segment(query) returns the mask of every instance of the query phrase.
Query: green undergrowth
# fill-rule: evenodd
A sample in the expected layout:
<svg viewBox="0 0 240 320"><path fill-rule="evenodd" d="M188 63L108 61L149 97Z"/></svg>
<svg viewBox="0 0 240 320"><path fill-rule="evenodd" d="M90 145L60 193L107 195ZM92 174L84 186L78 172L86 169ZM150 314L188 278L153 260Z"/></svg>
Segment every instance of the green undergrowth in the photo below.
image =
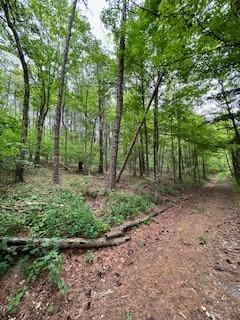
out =
<svg viewBox="0 0 240 320"><path fill-rule="evenodd" d="M107 196L109 192L108 191L105 186L105 180L99 181L96 185L96 181L94 181L94 177L90 175L87 176L81 176L81 180L77 179L78 180L74 179L73 180L69 182L67 187L73 190L79 194L80 193L83 197L95 199L100 196Z"/></svg>
<svg viewBox="0 0 240 320"><path fill-rule="evenodd" d="M148 197L154 202L157 203L162 200L162 196L178 196L185 192L186 192L200 186L204 183L203 181L197 182L195 182L191 179L185 178L184 181L180 182L166 181L156 181L151 178L147 178L144 180L139 182L137 186L141 194L145 195L147 190Z"/></svg>
<svg viewBox="0 0 240 320"><path fill-rule="evenodd" d="M113 226L118 225L124 222L124 220L131 219L135 218L139 213L148 213L152 206L152 203L149 197L135 194L131 193L116 192L112 193L108 196L106 208L104 210L104 218L108 225Z"/></svg>
<svg viewBox="0 0 240 320"><path fill-rule="evenodd" d="M48 275L48 280L61 292L65 292L66 288L63 281L60 276L62 268L62 257L54 243L54 239L72 237L97 238L109 228L107 224L101 219L96 217L91 209L85 201L85 199L74 192L69 191L59 188L37 189L23 184L16 187L14 191L1 199L0 208L0 236L28 236L30 240L25 251L19 256L14 247L9 248L3 240L0 244L0 276L4 275L8 269L17 263L19 265L24 264L25 283L17 289L15 293L10 296L8 302L8 312L12 314L16 311L18 306L25 294L30 283L36 280L40 274L45 273ZM30 242L32 238L44 237L53 239L48 243L44 243L40 246L36 247Z"/></svg>
<svg viewBox="0 0 240 320"><path fill-rule="evenodd" d="M40 246L36 247L32 246L30 242L26 249L18 259L16 259L17 251L16 253L16 248L8 248L3 241L1 244L0 265L0 271L2 276L6 272L8 267L14 266L17 262L18 266L18 269L21 273L23 278L22 283L16 290L16 291L9 296L8 299L7 309L9 314L15 314L21 301L24 297L30 286L41 274L46 273L49 284L53 285L59 290L60 294L64 294L68 292L68 289L64 282L63 278L61 277L62 271L62 257L57 248L51 243L44 243Z"/></svg>
<svg viewBox="0 0 240 320"><path fill-rule="evenodd" d="M75 237L96 238L108 231L112 227L118 225L129 219L134 219L139 213L148 213L152 205L151 201L148 197L131 193L115 192L109 193L101 192L96 196L106 197L106 205L101 216L97 217L85 200L84 197L77 192L60 188L43 188L25 184L21 184L16 186L14 190L1 198L0 207L0 236L4 237L17 236L26 236L30 239L24 252L19 256L15 247L8 247L3 240L0 244L0 276L4 275L8 269L16 264L22 268L25 279L24 283L8 298L8 312L13 315L17 310L18 306L28 290L29 284L34 281L43 273L48 275L48 279L51 284L55 285L60 292L66 292L65 284L61 278L62 266L62 257L54 241L59 238ZM31 240L39 237L51 238L51 241L45 242L40 246L36 247L32 244ZM91 263L95 260L92 252L88 251L83 258L86 263ZM89 193L85 193L87 198Z"/></svg>
<svg viewBox="0 0 240 320"><path fill-rule="evenodd" d="M89 238L96 238L108 228L103 221L96 217L91 209L87 204L82 196L77 195L76 193L60 189L60 188L51 189L46 192L33 194L30 189L25 188L22 192L11 195L2 199L0 215L1 222L0 227L0 236L10 236L19 234L23 234L32 237L71 237L75 236Z"/></svg>

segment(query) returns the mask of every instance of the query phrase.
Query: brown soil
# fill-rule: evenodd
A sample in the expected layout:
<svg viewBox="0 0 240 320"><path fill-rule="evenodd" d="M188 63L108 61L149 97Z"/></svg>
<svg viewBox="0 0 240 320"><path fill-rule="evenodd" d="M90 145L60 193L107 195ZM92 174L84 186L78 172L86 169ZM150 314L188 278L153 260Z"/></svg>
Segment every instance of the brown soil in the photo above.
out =
<svg viewBox="0 0 240 320"><path fill-rule="evenodd" d="M132 241L118 247L99 250L94 252L95 258L92 264L84 263L84 251L69 251L64 253L64 279L69 288L69 293L62 296L47 281L47 277L43 275L28 291L20 306L17 315L10 317L5 314L6 297L20 286L22 278L17 267L7 274L0 282L1 289L0 298L0 319L29 320L33 319L70 320L176 320L186 319L197 320L235 320L240 319L240 255L239 231L240 199L239 195L229 184L214 182L194 192L188 200L179 204L158 216L148 225L144 225L129 232Z"/></svg>

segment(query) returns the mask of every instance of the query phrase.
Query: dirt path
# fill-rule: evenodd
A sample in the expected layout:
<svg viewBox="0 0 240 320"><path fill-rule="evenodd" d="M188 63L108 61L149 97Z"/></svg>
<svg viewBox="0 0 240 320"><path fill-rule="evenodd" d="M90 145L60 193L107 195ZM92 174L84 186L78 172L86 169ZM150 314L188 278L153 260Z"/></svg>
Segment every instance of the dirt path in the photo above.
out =
<svg viewBox="0 0 240 320"><path fill-rule="evenodd" d="M42 277L29 291L28 295L21 304L20 311L15 319L49 319L56 320L60 319L75 320L179 320L183 319L202 320L206 319L219 320L235 320L240 319L240 249L239 236L240 196L227 183L223 184L215 182L195 192L189 200L169 210L157 218L149 225L145 225L130 232L132 240L128 243L113 249L103 249L95 252L95 259L93 264L86 264L83 260L83 253L79 251L74 251L64 254L64 278L70 289L69 295L61 296L46 282L46 278Z"/></svg>

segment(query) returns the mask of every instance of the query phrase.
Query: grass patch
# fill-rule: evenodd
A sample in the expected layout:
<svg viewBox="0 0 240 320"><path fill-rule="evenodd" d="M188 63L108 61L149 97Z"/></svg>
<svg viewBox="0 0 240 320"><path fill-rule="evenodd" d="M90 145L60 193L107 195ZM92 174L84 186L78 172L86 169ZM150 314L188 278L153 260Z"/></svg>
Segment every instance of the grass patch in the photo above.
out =
<svg viewBox="0 0 240 320"><path fill-rule="evenodd" d="M14 314L14 313L19 305L24 296L27 289L27 287L25 286L22 288L17 289L15 293L11 295L8 299L7 309L9 313L10 314Z"/></svg>
<svg viewBox="0 0 240 320"><path fill-rule="evenodd" d="M90 264L92 264L95 258L94 253L90 250L89 250L85 253L84 258L85 263Z"/></svg>
<svg viewBox="0 0 240 320"><path fill-rule="evenodd" d="M199 244L203 245L207 245L208 241L208 239L206 235L200 235L198 236Z"/></svg>

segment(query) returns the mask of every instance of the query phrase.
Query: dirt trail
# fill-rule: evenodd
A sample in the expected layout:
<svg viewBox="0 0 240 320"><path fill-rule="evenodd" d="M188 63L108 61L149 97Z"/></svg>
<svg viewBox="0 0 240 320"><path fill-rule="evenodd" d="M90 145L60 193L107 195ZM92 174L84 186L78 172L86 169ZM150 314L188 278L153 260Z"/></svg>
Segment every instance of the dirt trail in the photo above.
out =
<svg viewBox="0 0 240 320"><path fill-rule="evenodd" d="M239 234L240 196L227 183L221 184L216 181L195 192L187 201L171 209L159 216L149 225L144 225L130 232L132 240L128 243L113 249L109 248L96 251L93 264L86 264L83 260L83 253L79 251L72 251L64 254L64 278L70 289L67 295L61 296L46 282L46 278L42 277L29 291L28 295L23 301L16 319L30 319L105 320L177 320L185 319L198 320L235 320L240 319L240 251Z"/></svg>

